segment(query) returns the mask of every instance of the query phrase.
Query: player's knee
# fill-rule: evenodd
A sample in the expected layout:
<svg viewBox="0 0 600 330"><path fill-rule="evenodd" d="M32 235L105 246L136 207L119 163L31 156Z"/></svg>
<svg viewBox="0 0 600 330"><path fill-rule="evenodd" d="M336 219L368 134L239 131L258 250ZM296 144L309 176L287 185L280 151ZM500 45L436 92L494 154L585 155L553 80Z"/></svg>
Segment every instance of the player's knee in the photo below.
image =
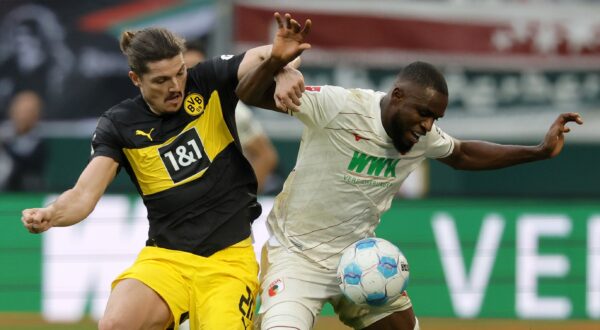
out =
<svg viewBox="0 0 600 330"><path fill-rule="evenodd" d="M292 329L305 330L311 329L314 323L314 316L310 310L302 304L295 302L283 302L273 306L263 314L260 316L258 330L288 330Z"/></svg>

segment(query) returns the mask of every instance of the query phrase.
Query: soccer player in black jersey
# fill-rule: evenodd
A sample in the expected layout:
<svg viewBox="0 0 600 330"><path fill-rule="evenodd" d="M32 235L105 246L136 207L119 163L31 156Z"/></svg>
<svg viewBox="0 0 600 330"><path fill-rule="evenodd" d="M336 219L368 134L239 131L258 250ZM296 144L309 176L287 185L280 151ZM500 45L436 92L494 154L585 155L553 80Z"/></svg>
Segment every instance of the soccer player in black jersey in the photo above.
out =
<svg viewBox="0 0 600 330"><path fill-rule="evenodd" d="M204 62L190 69L186 67L182 56L184 41L165 29L150 28L135 32L124 32L121 38L121 49L127 57L130 68L129 77L140 90L140 96L123 101L103 114L98 123L92 142L93 151L91 159L73 188L60 195L55 202L44 208L25 209L22 213L22 223L32 233L39 233L54 227L74 225L88 216L120 168L127 171L147 207L150 225L147 242L134 264L115 279L105 313L99 324L99 329L177 329L181 318L189 316L192 329L251 329L254 312L258 269L250 239L251 222L260 214L260 206L256 200L256 179L251 167L242 154L234 120L234 108L239 98L252 105L285 110L297 108L303 87L302 77L298 72L285 66L311 46L303 41L312 26L308 19L303 27L288 14L283 17L274 14L279 27L272 46L257 47L237 56L225 55ZM279 72L277 86L262 95L254 95L257 82L242 78L252 69L258 79L273 79L274 73Z"/></svg>

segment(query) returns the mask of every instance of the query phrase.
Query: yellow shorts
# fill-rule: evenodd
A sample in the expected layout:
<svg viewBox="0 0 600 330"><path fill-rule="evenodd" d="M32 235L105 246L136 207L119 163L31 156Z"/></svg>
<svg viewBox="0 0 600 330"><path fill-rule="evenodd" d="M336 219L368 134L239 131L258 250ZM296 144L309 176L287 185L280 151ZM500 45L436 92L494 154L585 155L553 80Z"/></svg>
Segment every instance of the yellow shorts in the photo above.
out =
<svg viewBox="0 0 600 330"><path fill-rule="evenodd" d="M251 329L258 289L258 268L250 237L216 253L208 258L185 252L155 247L147 247L143 248L134 264L115 279L112 284L113 289L121 279L137 279L158 293L168 305L174 317L174 329L177 330L181 317L189 312L189 316L191 329Z"/></svg>

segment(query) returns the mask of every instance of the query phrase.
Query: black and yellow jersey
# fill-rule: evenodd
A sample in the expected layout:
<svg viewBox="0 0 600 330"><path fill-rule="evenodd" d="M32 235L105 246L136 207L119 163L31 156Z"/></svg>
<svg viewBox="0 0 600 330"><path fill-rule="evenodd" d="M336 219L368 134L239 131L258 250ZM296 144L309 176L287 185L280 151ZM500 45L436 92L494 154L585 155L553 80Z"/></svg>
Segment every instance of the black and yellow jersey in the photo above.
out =
<svg viewBox="0 0 600 330"><path fill-rule="evenodd" d="M251 223L260 213L260 206L256 200L257 182L252 168L242 154L236 129L234 111L238 99L234 92L238 82L237 71L244 54L236 56L223 56L199 64L188 70L184 100L181 110L173 114L159 116L153 113L141 96L120 103L103 114L98 123L92 143L93 150L92 157L105 156L115 159L127 172L142 197L147 208L150 226L147 244L194 253L204 257L249 237Z"/></svg>

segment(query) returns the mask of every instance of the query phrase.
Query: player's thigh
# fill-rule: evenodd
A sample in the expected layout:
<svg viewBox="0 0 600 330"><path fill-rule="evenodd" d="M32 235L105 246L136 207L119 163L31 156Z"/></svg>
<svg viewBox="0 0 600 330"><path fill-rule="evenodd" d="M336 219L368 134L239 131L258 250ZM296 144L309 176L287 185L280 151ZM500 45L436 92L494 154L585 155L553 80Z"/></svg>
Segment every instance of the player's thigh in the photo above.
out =
<svg viewBox="0 0 600 330"><path fill-rule="evenodd" d="M414 312L412 307L406 310L395 312L372 324L364 328L364 330L417 330L419 329L414 327L417 323Z"/></svg>
<svg viewBox="0 0 600 330"><path fill-rule="evenodd" d="M261 272L261 304L259 312L259 323L261 329L287 326L300 329L311 328L314 322L315 316L319 314L324 304L332 295L339 294L339 288L335 279L335 274L328 274L322 269L301 257L280 249L274 248L269 251L269 267Z"/></svg>
<svg viewBox="0 0 600 330"><path fill-rule="evenodd" d="M152 289L136 279L123 279L115 286L110 295L104 315L100 321L99 326L99 330L112 329L130 328L149 329L165 329L172 321L172 315L168 306L162 298Z"/></svg>
<svg viewBox="0 0 600 330"><path fill-rule="evenodd" d="M130 286L126 283L139 283L143 285L141 288L148 288L159 300L163 302L169 311L172 323L178 323L181 316L189 311L190 296L188 279L182 275L189 271L189 255L194 256L183 252L153 247L145 247L141 252L133 265L120 274L113 282L113 292L110 297L114 296L117 302L123 299L129 299L127 297L121 298L121 291ZM149 314L148 318L151 319L162 314L157 313L155 314ZM155 313L153 310L148 313ZM138 282L131 282L134 280Z"/></svg>
<svg viewBox="0 0 600 330"><path fill-rule="evenodd" d="M282 330L286 329L311 330L314 324L315 317L309 309L300 303L292 301L285 301L272 306L264 313L259 315L256 324L256 330Z"/></svg>
<svg viewBox="0 0 600 330"><path fill-rule="evenodd" d="M258 266L250 240L247 245L243 242L237 244L212 256L204 263L201 273L197 274L193 281L194 285L192 297L193 302L190 314L190 325L192 329L239 329L244 330L252 328L258 290Z"/></svg>
<svg viewBox="0 0 600 330"><path fill-rule="evenodd" d="M233 276L228 278L215 279L211 288L206 290L201 293L202 296L197 302L194 308L195 312L190 314L190 325L191 329L238 329L242 330L247 329L251 329L255 312L256 298L258 290L258 286L257 282L251 283L247 282L243 282Z"/></svg>

